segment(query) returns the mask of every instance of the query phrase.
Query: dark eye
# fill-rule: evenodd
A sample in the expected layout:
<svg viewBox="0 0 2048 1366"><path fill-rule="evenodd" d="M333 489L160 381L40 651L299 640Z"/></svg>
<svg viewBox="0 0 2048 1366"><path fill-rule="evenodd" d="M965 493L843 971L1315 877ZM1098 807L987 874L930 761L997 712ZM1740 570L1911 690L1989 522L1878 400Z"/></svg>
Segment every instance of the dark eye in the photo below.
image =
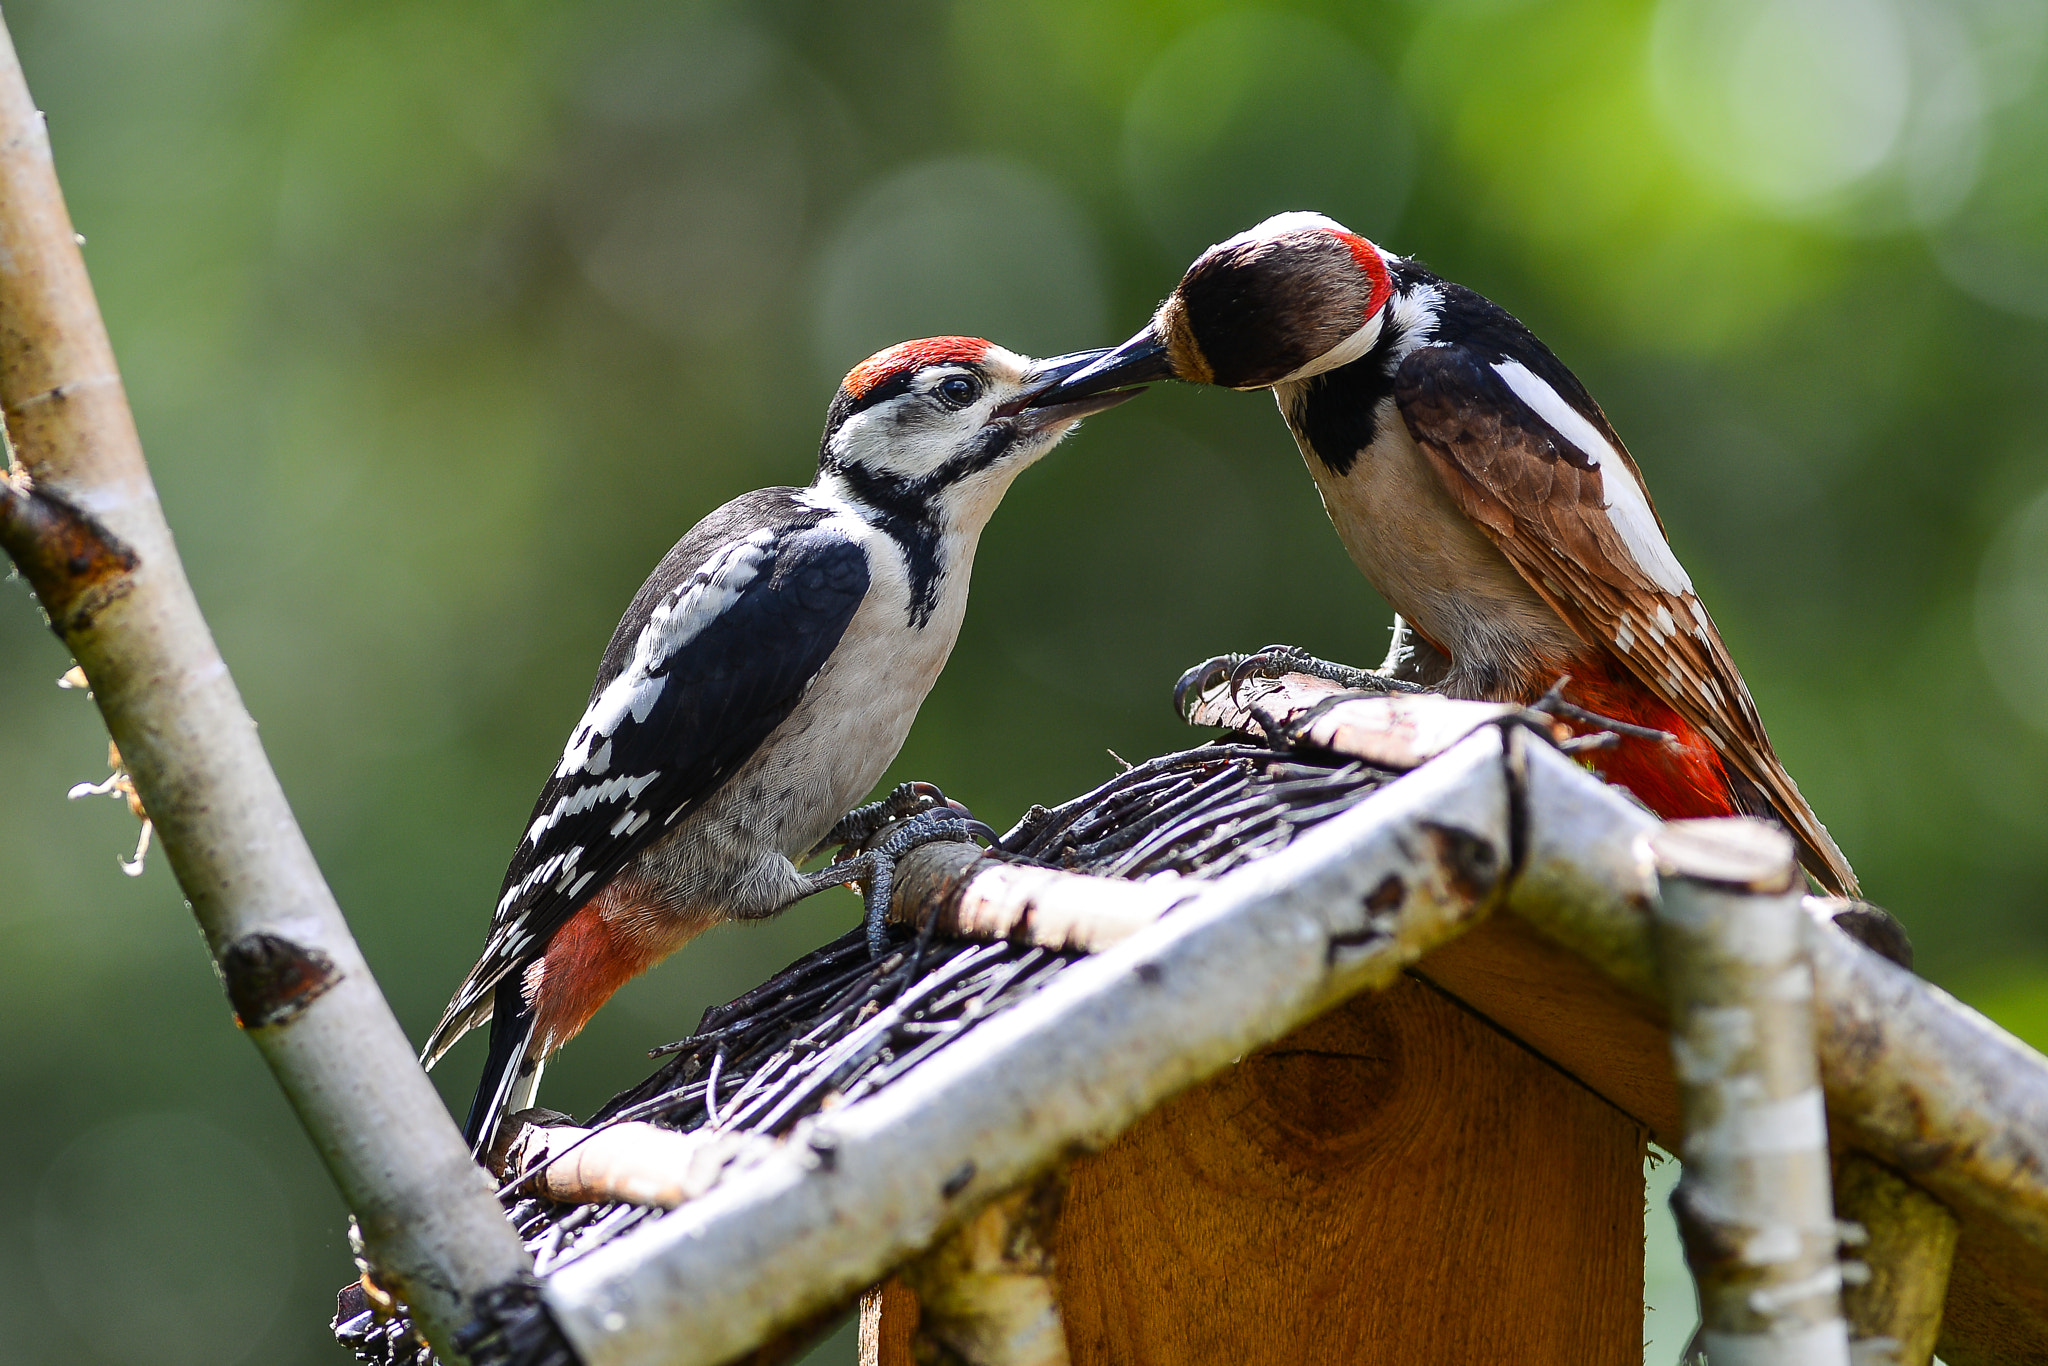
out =
<svg viewBox="0 0 2048 1366"><path fill-rule="evenodd" d="M954 376L941 381L934 390L944 402L957 409L967 407L980 397L983 388L978 381L969 376Z"/></svg>

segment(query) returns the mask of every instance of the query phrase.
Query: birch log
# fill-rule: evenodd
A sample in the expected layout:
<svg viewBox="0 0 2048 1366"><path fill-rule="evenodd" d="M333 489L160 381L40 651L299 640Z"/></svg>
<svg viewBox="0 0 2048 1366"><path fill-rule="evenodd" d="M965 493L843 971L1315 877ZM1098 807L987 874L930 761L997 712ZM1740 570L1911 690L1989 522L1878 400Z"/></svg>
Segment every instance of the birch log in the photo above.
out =
<svg viewBox="0 0 2048 1366"><path fill-rule="evenodd" d="M989 1203L952 1235L900 1274L920 1303L915 1356L959 1366L1069 1366L1066 1333L1060 1310L1052 1247L1065 1185L1064 1175L1057 1172Z"/></svg>
<svg viewBox="0 0 2048 1366"><path fill-rule="evenodd" d="M411 1306L426 1334L446 1352L480 1296L516 1282L530 1264L375 983L299 830L187 582L154 488L55 174L49 144L3 22L0 26L0 404L17 461L0 478L0 538L79 664L204 933L239 1022L271 1067L359 1223L382 1280Z"/></svg>
<svg viewBox="0 0 2048 1366"><path fill-rule="evenodd" d="M1673 822L1651 838L1660 878L1657 938L1672 1022L1672 1054L1684 1108L1683 1175L1672 1201L1701 1301L1703 1343L1712 1366L1849 1366L1848 1336L1842 1310L1825 1112L1813 1042L1814 977L1802 943L1801 879L1788 836L1760 821L1729 820Z"/></svg>
<svg viewBox="0 0 2048 1366"><path fill-rule="evenodd" d="M1888 1168L1859 1153L1847 1152L1835 1159L1834 1191L1837 1216L1855 1229L1854 1254L1864 1273L1847 1281L1842 1298L1852 1334L1851 1351L1855 1366L1929 1366L1940 1332L1958 1232L1957 1221L1941 1203Z"/></svg>

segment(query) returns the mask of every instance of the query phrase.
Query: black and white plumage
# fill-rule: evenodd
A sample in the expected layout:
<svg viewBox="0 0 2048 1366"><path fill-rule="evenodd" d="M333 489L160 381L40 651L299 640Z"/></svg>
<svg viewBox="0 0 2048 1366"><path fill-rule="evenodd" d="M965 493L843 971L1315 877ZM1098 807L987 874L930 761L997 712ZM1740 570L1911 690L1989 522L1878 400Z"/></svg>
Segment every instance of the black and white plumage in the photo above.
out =
<svg viewBox="0 0 2048 1366"><path fill-rule="evenodd" d="M430 1067L465 1031L491 1020L491 1049L467 1129L472 1143L486 1146L501 1116L530 1103L542 1061L569 1039L619 986L718 921L771 916L800 898L858 875L850 865L807 876L795 866L875 784L895 756L959 634L977 538L1011 481L1085 415L1111 405L1120 395L1024 411L1026 401L1088 358L1035 362L973 338L937 338L890 348L851 373L832 404L813 485L748 492L707 516L672 549L635 596L606 650L588 702L538 800L506 873L483 952L450 1003L423 1054Z"/></svg>

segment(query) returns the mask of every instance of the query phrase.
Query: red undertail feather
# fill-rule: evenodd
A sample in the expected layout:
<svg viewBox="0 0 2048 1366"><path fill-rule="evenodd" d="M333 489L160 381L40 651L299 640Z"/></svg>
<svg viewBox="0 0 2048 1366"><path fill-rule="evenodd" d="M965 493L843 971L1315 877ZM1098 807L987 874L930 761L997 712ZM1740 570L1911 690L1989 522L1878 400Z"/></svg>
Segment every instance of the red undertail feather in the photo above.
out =
<svg viewBox="0 0 2048 1366"><path fill-rule="evenodd" d="M522 995L535 1014L535 1053L545 1058L569 1042L621 986L662 960L709 922L690 922L662 911L628 905L617 883L584 906L549 939L545 955L527 968L522 984Z"/></svg>
<svg viewBox="0 0 2048 1366"><path fill-rule="evenodd" d="M1722 761L1713 746L1685 719L1627 672L1604 663L1584 661L1569 669L1572 681L1564 688L1565 699L1585 709L1613 719L1669 732L1678 738L1674 745L1626 738L1614 748L1588 753L1589 764L1607 781L1628 790L1658 816L1668 820L1741 814Z"/></svg>

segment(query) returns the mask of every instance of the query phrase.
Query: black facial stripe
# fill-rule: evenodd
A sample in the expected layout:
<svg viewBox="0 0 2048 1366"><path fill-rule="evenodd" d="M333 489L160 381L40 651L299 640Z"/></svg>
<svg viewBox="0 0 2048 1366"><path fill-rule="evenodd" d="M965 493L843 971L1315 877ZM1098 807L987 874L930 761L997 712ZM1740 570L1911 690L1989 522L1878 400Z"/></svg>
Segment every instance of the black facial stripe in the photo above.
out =
<svg viewBox="0 0 2048 1366"><path fill-rule="evenodd" d="M1010 421L986 425L968 448L923 478L909 479L874 470L858 463L843 464L829 458L826 468L839 476L870 523L894 539L904 552L910 583L910 625L922 627L936 608L939 581L946 569L934 501L944 489L992 466L1012 450L1019 433Z"/></svg>
<svg viewBox="0 0 2048 1366"><path fill-rule="evenodd" d="M1377 408L1381 400L1392 395L1395 385L1388 364L1391 355L1385 337L1362 358L1307 380L1293 418L1299 431L1319 462L1337 476L1344 476L1377 435Z"/></svg>
<svg viewBox="0 0 2048 1366"><path fill-rule="evenodd" d="M876 472L858 464L830 467L845 482L852 499L865 518L895 541L904 553L909 581L909 623L914 627L924 626L936 606L938 581L944 571L941 549L941 535L930 498L923 492L924 480L909 480Z"/></svg>

